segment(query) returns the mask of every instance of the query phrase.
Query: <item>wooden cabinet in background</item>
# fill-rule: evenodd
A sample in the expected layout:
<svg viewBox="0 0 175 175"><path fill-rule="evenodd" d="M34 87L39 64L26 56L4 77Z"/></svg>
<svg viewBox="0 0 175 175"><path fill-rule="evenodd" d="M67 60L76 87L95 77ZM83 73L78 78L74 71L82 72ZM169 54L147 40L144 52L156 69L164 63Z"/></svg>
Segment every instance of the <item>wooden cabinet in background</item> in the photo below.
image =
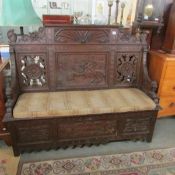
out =
<svg viewBox="0 0 175 175"><path fill-rule="evenodd" d="M168 26L167 25L166 35L163 47L164 50L169 52L170 53L175 54L175 0L173 4L174 5L172 5L169 17Z"/></svg>
<svg viewBox="0 0 175 175"><path fill-rule="evenodd" d="M157 92L160 99L160 105L162 108L163 109L159 111L158 117L163 117L175 115L175 54L174 56L169 54L163 53L156 51L150 51L149 60L149 72L150 76L152 79L157 81L158 85L158 92Z"/></svg>
<svg viewBox="0 0 175 175"><path fill-rule="evenodd" d="M9 68L9 62L7 61L2 62L0 58L0 139L4 140L7 145L10 145L11 143L10 135L7 131L5 126L4 125L2 121L4 116L5 110L5 106L4 91L4 81L3 70L7 68L8 66Z"/></svg>

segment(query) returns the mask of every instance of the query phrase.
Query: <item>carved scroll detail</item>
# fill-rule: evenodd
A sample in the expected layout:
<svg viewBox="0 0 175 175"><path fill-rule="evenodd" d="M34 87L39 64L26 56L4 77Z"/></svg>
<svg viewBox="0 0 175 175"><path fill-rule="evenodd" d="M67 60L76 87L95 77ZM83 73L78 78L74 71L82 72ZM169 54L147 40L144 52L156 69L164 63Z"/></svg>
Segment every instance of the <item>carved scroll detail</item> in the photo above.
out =
<svg viewBox="0 0 175 175"><path fill-rule="evenodd" d="M88 30L80 29L76 30L64 29L55 29L55 42L60 43L67 43L71 42L76 43L87 43L91 42L96 43L108 43L109 41L109 31L107 30Z"/></svg>
<svg viewBox="0 0 175 175"><path fill-rule="evenodd" d="M25 43L29 44L30 43L44 43L46 42L46 38L45 29L42 27L40 27L39 30L28 34L20 35L17 34L13 31L15 30L9 30L7 34L8 38L10 43L21 43L21 44Z"/></svg>
<svg viewBox="0 0 175 175"><path fill-rule="evenodd" d="M136 82L137 76L136 78L137 71L138 55L139 54L127 53L118 53L115 59L115 81L124 84L132 84Z"/></svg>
<svg viewBox="0 0 175 175"><path fill-rule="evenodd" d="M141 39L142 41L143 35L142 38L141 37L140 35L132 35L131 32L126 31L122 30L124 31L119 31L117 38L117 43L128 43L126 44L131 43L129 44L134 43L134 44L137 43L141 43Z"/></svg>
<svg viewBox="0 0 175 175"><path fill-rule="evenodd" d="M33 55L25 55L27 56L22 56L20 62L20 70L22 79L22 83L26 86L45 86L43 85L47 84L46 75L46 65L44 57L39 55L40 56L36 55L32 56Z"/></svg>
<svg viewBox="0 0 175 175"><path fill-rule="evenodd" d="M141 88L145 93L153 99L157 106L156 107L157 110L161 109L160 105L159 104L159 96L158 98L156 91L157 93L157 90L158 86L156 81L152 81L149 76L147 66L147 56L148 48L146 47L144 47L143 52L143 78Z"/></svg>

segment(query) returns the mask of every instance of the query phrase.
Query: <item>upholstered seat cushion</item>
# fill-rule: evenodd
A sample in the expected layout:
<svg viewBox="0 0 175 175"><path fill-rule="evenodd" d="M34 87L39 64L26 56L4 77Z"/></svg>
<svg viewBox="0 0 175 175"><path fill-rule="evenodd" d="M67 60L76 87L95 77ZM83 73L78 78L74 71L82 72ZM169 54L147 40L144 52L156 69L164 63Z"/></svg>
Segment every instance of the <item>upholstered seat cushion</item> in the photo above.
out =
<svg viewBox="0 0 175 175"><path fill-rule="evenodd" d="M81 91L73 91L53 92L31 93L24 93L19 97L13 112L15 118L41 117L58 116L71 116L93 114L111 113L118 112L138 111L147 110L151 110L156 107L155 103L147 96L143 92L138 89L132 88L125 89L111 89L103 90Z"/></svg>

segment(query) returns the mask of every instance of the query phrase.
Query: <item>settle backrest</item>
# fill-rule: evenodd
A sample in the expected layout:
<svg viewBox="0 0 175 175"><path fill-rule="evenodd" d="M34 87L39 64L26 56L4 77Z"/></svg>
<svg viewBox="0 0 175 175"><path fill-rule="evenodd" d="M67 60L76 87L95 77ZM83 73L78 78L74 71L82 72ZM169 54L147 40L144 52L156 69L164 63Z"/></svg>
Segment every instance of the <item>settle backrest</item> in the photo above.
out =
<svg viewBox="0 0 175 175"><path fill-rule="evenodd" d="M125 29L122 29L115 26L99 26L53 25L51 26L46 26L41 28L36 32L31 33L27 35L18 35L12 30L8 31L8 36L10 44L10 48L12 64L13 83L18 84L19 93L27 92L48 91L91 89L118 88L121 87L135 87L140 88L143 86L144 76L146 72L146 63L147 47L145 35L133 35Z"/></svg>

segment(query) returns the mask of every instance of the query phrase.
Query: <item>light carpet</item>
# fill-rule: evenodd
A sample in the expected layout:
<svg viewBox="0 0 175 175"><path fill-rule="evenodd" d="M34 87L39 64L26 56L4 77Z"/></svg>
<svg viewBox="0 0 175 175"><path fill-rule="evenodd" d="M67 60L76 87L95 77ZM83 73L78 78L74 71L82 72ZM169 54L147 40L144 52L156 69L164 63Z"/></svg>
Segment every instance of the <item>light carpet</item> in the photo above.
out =
<svg viewBox="0 0 175 175"><path fill-rule="evenodd" d="M19 161L19 157L14 157L13 152L11 147L3 146L1 147L0 148L0 175L16 175Z"/></svg>
<svg viewBox="0 0 175 175"><path fill-rule="evenodd" d="M20 175L175 175L175 148L170 148L168 149L163 149L146 151L129 153L124 154L106 155L101 156L85 157L69 159L45 160L44 161L20 162L19 170L17 174Z"/></svg>

